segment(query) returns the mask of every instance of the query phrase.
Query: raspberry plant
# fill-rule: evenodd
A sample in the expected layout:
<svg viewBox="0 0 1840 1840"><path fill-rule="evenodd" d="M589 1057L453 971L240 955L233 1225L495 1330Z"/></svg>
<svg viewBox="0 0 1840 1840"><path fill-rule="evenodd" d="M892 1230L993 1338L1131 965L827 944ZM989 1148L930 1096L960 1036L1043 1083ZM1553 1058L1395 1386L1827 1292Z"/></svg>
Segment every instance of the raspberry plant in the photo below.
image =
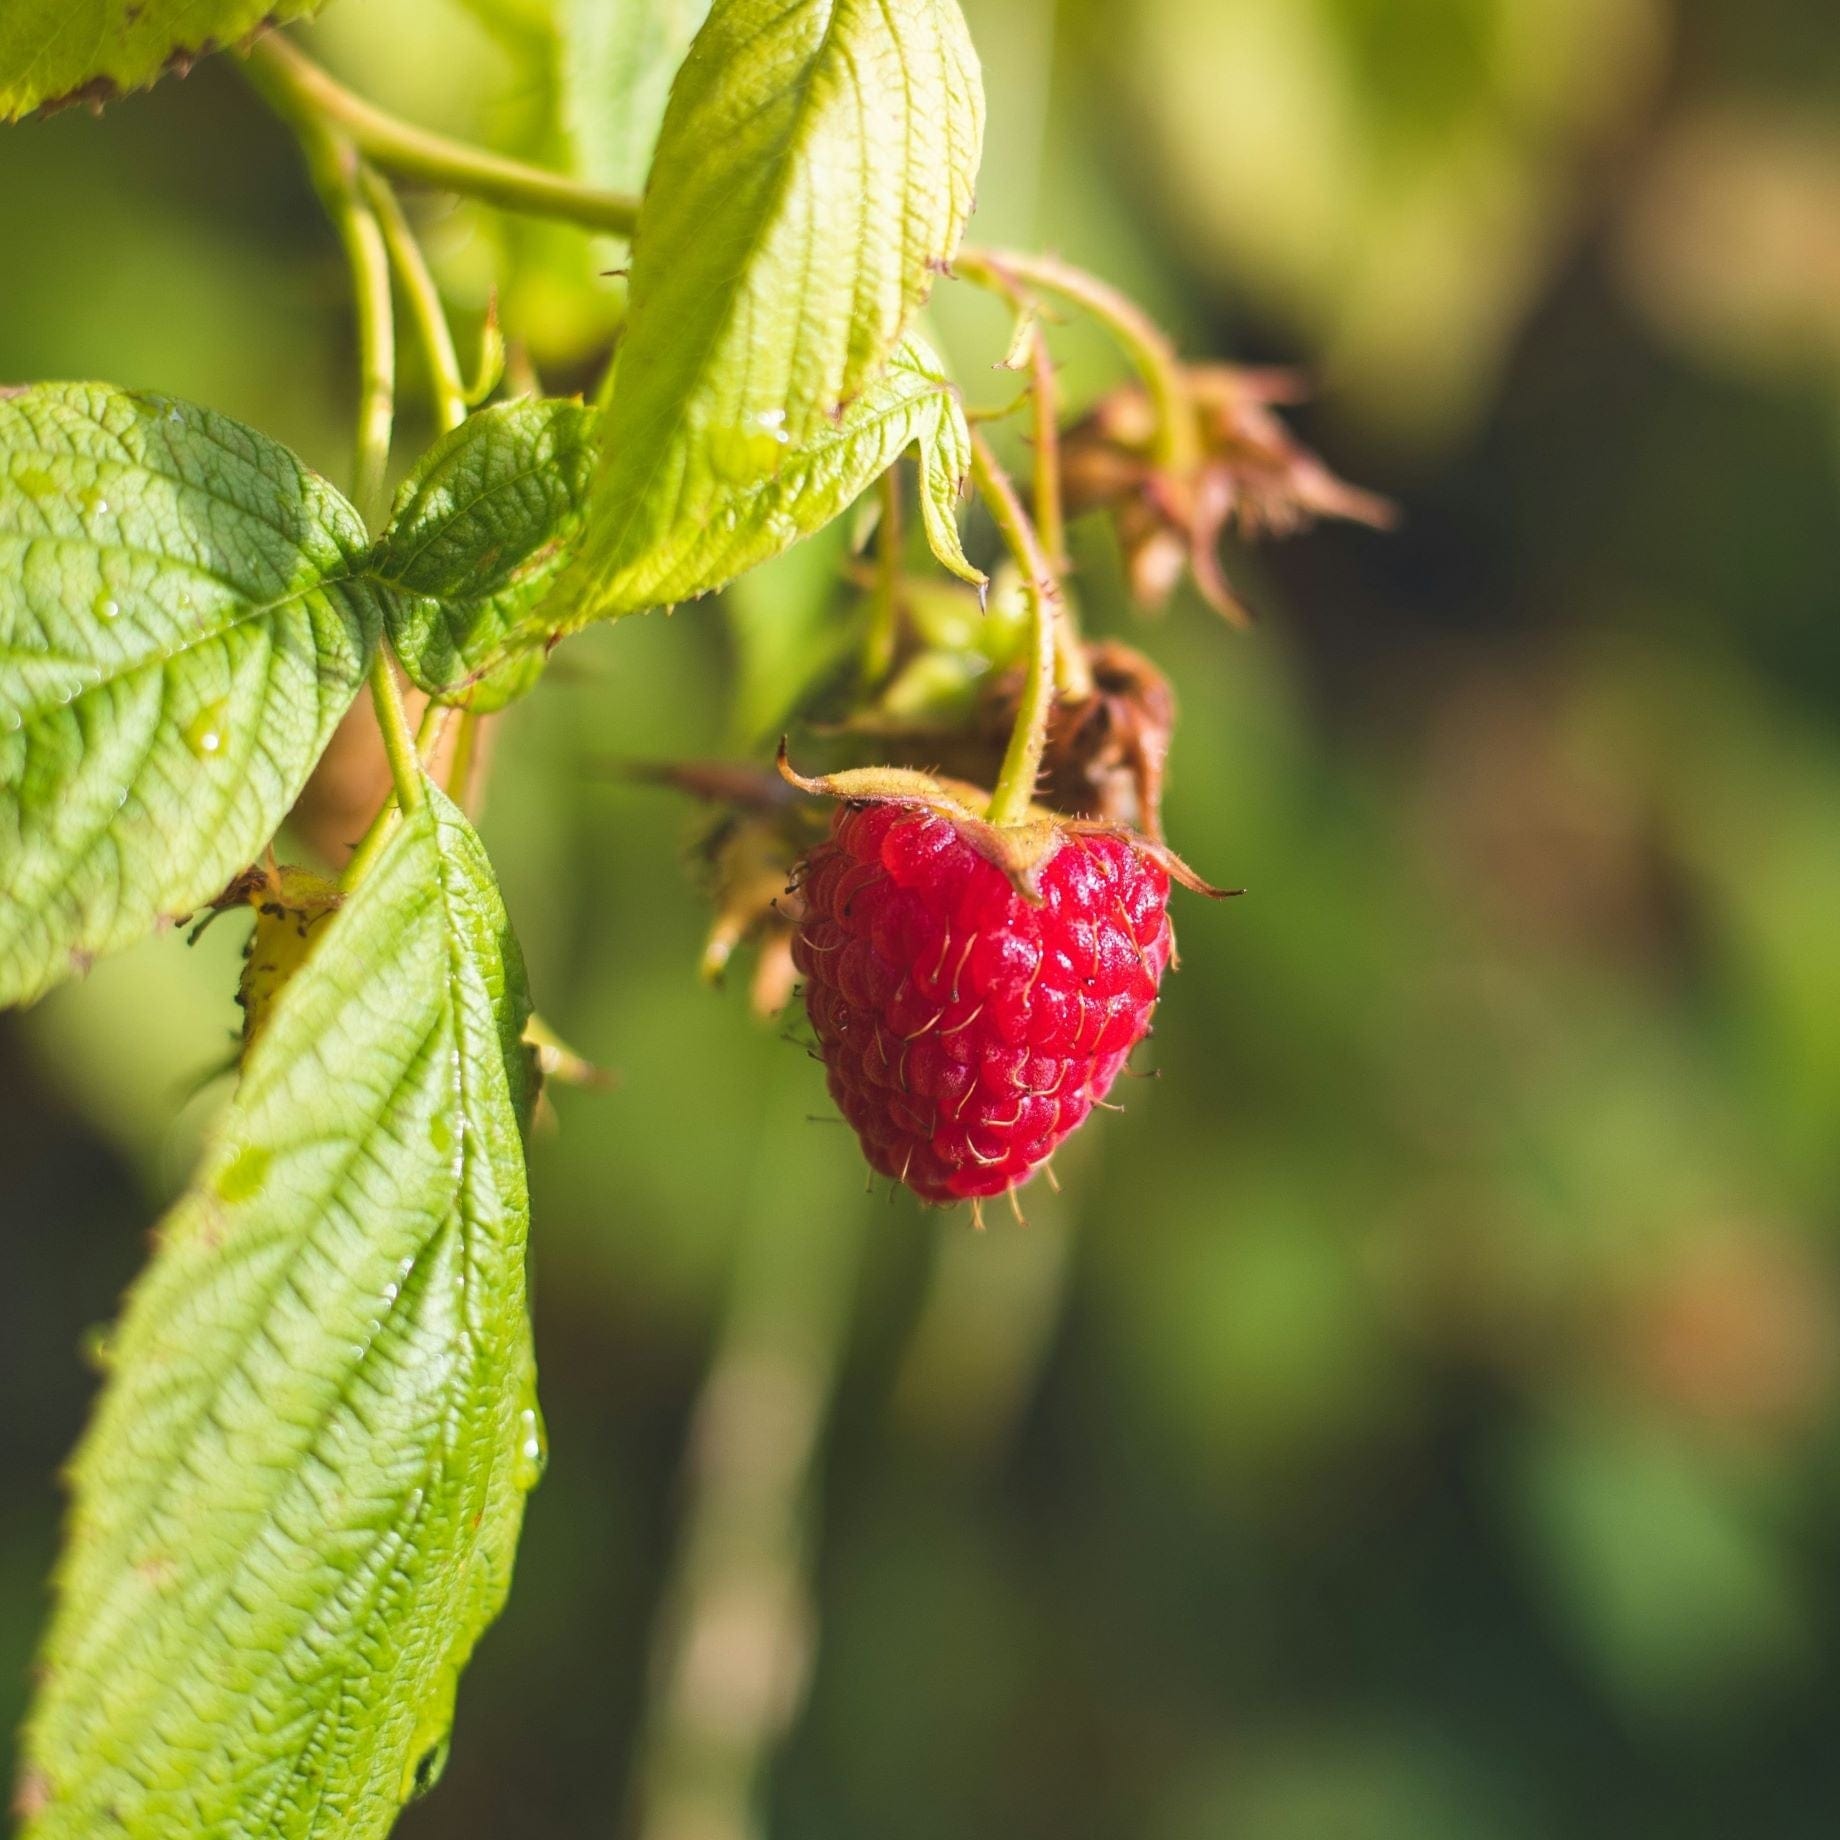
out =
<svg viewBox="0 0 1840 1840"><path fill-rule="evenodd" d="M1337 482L1277 424L1281 379L1181 365L1164 334L1115 289L1051 257L966 248L984 121L978 64L955 0L608 0L583 130L645 181L636 199L422 132L347 91L273 28L315 0L17 0L0 19L0 119L132 89L222 43L291 130L350 261L361 355L356 450L347 496L272 440L203 407L102 384L26 383L0 393L0 1003L26 1003L106 954L191 916L253 908L237 1086L109 1346L104 1398L72 1468L74 1499L17 1804L29 1836L378 1835L440 1772L461 1668L508 1591L524 1501L545 1457L527 1305L526 1135L541 1073L568 1060L534 1022L511 920L465 806L483 723L538 688L552 651L586 624L699 598L860 506L862 593L825 726L800 741L841 769L817 780L687 763L664 776L726 809L711 843L719 910L708 963L757 937L764 1003L783 1003L799 970L832 1087L876 1168L938 1201L1011 1192L1099 1102L1147 1026L1173 939L1158 804L1174 701L1148 659L1080 636L1067 580L1066 511L1111 513L1140 598L1160 601L1185 569L1235 619L1215 544L1224 526L1282 530L1315 513L1381 519L1383 507ZM399 189L409 183L631 240L624 331L592 403L512 387L496 327L471 381ZM941 277L991 290L1013 309L1034 468L1019 490L913 321ZM273 842L362 692L389 759L389 789L337 877L275 860ZM1137 378L1065 432L1047 326L1069 310L1109 328ZM424 356L440 436L389 496L398 300ZM984 500L1006 553L993 605L958 532L965 488ZM943 574L909 573L910 507Z"/></svg>

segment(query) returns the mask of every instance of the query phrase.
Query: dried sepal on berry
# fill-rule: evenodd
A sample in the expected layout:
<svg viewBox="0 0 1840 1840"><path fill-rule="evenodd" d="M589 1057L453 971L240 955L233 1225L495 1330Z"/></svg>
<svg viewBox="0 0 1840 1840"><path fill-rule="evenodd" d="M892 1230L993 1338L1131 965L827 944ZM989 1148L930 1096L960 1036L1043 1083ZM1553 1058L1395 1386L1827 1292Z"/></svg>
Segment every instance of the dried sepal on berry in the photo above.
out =
<svg viewBox="0 0 1840 1840"><path fill-rule="evenodd" d="M1166 906L1173 872L1211 894L1169 851L1117 825L1034 810L1017 826L994 826L983 817L989 796L977 788L900 768L866 769L809 779L792 772L782 747L781 770L802 791L839 800L829 836L806 855L797 875L804 912L793 949L829 1089L872 1166L933 1203L978 1202L1024 1183L1105 1098L1148 1027L1175 946Z"/></svg>
<svg viewBox="0 0 1840 1840"><path fill-rule="evenodd" d="M1083 647L1091 690L1083 697L1062 693L1050 714L1041 778L1048 802L1062 812L1114 822L1158 840L1162 838L1161 803L1176 712L1174 692L1165 675L1142 653L1115 641L1101 640ZM1022 687L1021 673L1011 672L989 684L981 701L979 730L987 750L997 758L1017 717Z"/></svg>
<svg viewBox="0 0 1840 1840"><path fill-rule="evenodd" d="M635 766L633 776L678 790L720 809L720 816L701 839L696 852L714 915L700 961L701 976L712 985L723 982L737 952L751 944L757 951L749 1004L761 1018L777 1015L792 999L796 977L791 956L792 931L801 915L797 893L790 885L798 858L823 831L817 810L771 769L712 760Z"/></svg>
<svg viewBox="0 0 1840 1840"><path fill-rule="evenodd" d="M1024 822L1003 827L987 821L990 794L978 786L906 768L869 767L809 778L798 773L790 763L786 741L781 740L778 768L789 784L808 794L858 806L891 805L930 810L947 819L974 852L1002 872L1025 900L1042 899L1042 873L1070 839L1085 836L1117 836L1155 860L1171 880L1209 898L1223 898L1239 891L1218 889L1204 880L1162 841L1101 817L1067 817L1041 805L1032 805Z"/></svg>

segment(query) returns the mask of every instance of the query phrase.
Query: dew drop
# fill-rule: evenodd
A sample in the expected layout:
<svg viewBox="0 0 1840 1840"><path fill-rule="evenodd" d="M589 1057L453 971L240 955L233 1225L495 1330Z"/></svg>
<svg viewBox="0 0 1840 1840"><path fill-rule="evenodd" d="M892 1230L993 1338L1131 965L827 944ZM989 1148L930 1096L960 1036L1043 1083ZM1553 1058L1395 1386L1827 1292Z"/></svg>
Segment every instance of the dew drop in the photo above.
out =
<svg viewBox="0 0 1840 1840"><path fill-rule="evenodd" d="M783 409L750 414L738 425L713 429L708 438L708 459L713 470L729 484L746 484L772 476L789 441Z"/></svg>
<svg viewBox="0 0 1840 1840"><path fill-rule="evenodd" d="M112 1325L98 1323L85 1331L80 1342L81 1355L86 1365L96 1374L106 1376L113 1368L115 1356L115 1339Z"/></svg>
<svg viewBox="0 0 1840 1840"><path fill-rule="evenodd" d="M187 724L183 732L185 743L194 756L204 759L222 754L228 745L227 704L221 699L198 711Z"/></svg>
<svg viewBox="0 0 1840 1840"><path fill-rule="evenodd" d="M93 517L105 516L109 510L108 502L99 489L91 487L84 490L79 496L79 505L86 515Z"/></svg>
<svg viewBox="0 0 1840 1840"><path fill-rule="evenodd" d="M249 1145L240 1150L216 1181L216 1190L225 1202L234 1204L248 1199L260 1189L267 1176L271 1161L271 1153L267 1148L257 1145Z"/></svg>
<svg viewBox="0 0 1840 1840"><path fill-rule="evenodd" d="M98 595L93 603L94 612L102 620L111 622L118 618L121 612L121 607L118 600L105 592Z"/></svg>
<svg viewBox="0 0 1840 1840"><path fill-rule="evenodd" d="M540 1411L534 1403L520 1411L518 1422L518 1442L514 1480L517 1487L526 1492L534 1488L541 1479L547 1467L548 1449L546 1428Z"/></svg>

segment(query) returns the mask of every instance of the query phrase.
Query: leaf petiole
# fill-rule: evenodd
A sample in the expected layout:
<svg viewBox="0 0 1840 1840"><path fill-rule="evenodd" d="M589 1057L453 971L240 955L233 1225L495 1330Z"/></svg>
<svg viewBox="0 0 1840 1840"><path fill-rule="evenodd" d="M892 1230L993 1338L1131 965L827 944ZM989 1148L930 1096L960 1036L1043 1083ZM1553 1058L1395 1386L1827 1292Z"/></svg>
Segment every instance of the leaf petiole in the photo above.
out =
<svg viewBox="0 0 1840 1840"><path fill-rule="evenodd" d="M962 248L951 265L955 276L994 292L1019 311L1028 311L1034 290L1051 294L1083 309L1107 329L1138 370L1157 412L1159 466L1185 476L1199 459L1199 434L1195 404L1172 341L1146 313L1117 288L1084 270L1052 256L1015 251Z"/></svg>
<svg viewBox="0 0 1840 1840"><path fill-rule="evenodd" d="M987 815L991 825L1004 826L1023 822L1034 799L1055 698L1056 635L1062 592L1053 568L1013 484L982 434L974 428L971 433L972 479L1023 573L1030 614L1030 655L1019 708Z"/></svg>
<svg viewBox="0 0 1840 1840"><path fill-rule="evenodd" d="M280 34L270 33L252 46L245 63L250 76L277 110L296 123L310 118L334 125L368 162L395 176L450 190L509 211L551 218L610 235L630 236L638 217L638 199L602 190L407 124L348 90Z"/></svg>
<svg viewBox="0 0 1840 1840"><path fill-rule="evenodd" d="M468 395L452 333L435 281L413 229L394 190L376 170L366 167L359 177L363 195L376 218L427 363L436 421L441 432L448 432L465 420L468 410Z"/></svg>

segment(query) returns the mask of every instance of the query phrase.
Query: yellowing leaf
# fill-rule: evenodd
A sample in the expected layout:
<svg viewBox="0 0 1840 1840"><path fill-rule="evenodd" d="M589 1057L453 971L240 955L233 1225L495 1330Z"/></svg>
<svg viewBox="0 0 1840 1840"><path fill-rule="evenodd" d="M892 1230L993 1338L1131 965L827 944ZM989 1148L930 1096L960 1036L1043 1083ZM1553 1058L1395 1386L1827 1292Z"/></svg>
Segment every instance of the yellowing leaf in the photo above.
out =
<svg viewBox="0 0 1840 1840"><path fill-rule="evenodd" d="M643 186L674 76L709 8L709 0L555 0L562 115L583 176L608 189L636 192Z"/></svg>
<svg viewBox="0 0 1840 1840"><path fill-rule="evenodd" d="M601 434L602 457L581 558L564 583L562 614L572 624L713 585L671 561L697 545L699 527L732 519L734 504L771 485L848 418L855 402L884 373L913 312L955 250L971 206L984 122L980 77L955 0L717 0L673 87L635 236L629 321ZM778 509L790 522L765 555L822 523L818 510L791 500Z"/></svg>
<svg viewBox="0 0 1840 1840"><path fill-rule="evenodd" d="M710 495L699 517L675 527L601 577L599 609L603 614L630 612L707 593L780 553L842 512L910 446L918 452L921 476L920 504L928 539L940 561L964 579L980 586L985 578L964 558L956 524L956 502L970 470L970 435L959 398L932 350L910 335L882 374L832 423L822 423L802 449L775 449L773 467L753 477L724 483Z"/></svg>

